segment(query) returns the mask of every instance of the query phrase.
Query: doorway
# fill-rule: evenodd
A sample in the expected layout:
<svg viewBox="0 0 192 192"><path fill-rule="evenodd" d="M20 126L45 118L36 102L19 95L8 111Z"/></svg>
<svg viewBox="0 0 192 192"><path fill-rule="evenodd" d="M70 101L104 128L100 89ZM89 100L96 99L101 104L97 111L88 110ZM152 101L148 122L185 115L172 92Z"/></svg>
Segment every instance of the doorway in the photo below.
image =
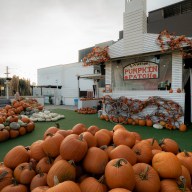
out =
<svg viewBox="0 0 192 192"><path fill-rule="evenodd" d="M192 124L191 123L191 92L190 79L190 75L187 81L187 82L184 87L185 93L185 109L184 114L185 112L184 121L186 125Z"/></svg>

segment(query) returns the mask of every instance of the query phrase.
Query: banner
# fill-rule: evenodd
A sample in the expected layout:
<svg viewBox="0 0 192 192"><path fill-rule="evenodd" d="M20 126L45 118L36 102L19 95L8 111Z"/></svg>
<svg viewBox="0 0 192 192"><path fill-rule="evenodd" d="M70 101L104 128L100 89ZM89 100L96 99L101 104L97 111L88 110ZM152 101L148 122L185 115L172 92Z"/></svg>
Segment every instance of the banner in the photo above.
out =
<svg viewBox="0 0 192 192"><path fill-rule="evenodd" d="M124 80L128 80L143 79L155 79L159 78L159 65L156 63L148 61L140 62L132 63L124 67L123 74Z"/></svg>

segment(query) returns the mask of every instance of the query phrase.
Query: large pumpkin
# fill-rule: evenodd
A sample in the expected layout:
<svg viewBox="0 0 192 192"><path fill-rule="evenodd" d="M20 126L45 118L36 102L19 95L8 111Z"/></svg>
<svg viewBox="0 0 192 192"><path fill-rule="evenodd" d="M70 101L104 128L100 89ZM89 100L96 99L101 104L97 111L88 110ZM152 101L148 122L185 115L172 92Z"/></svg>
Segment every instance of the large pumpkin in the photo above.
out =
<svg viewBox="0 0 192 192"><path fill-rule="evenodd" d="M117 188L124 188L132 191L134 189L135 185L135 180L133 168L131 164L126 160L122 158L117 158L119 159L114 159L108 162L105 169L105 177L106 183L110 189Z"/></svg>
<svg viewBox="0 0 192 192"><path fill-rule="evenodd" d="M71 134L64 138L65 139L61 142L60 149L60 155L61 155L63 159L68 160L75 160L73 161L77 162L81 161L84 157L87 151L88 147L87 142L84 140L83 135L84 134L79 135L75 134Z"/></svg>
<svg viewBox="0 0 192 192"><path fill-rule="evenodd" d="M116 147L110 151L109 155L110 159L124 158L125 159L132 165L134 165L136 163L137 159L136 155L131 148L125 145L120 145Z"/></svg>
<svg viewBox="0 0 192 192"><path fill-rule="evenodd" d="M4 162L5 166L6 166L13 169L17 167L20 164L24 162L28 162L30 157L28 152L27 151L24 146L18 145L20 146L17 146L13 148L6 154L4 158Z"/></svg>
<svg viewBox="0 0 192 192"><path fill-rule="evenodd" d="M121 145L121 144L129 146L131 149L134 146L136 139L134 134L126 130L124 130L120 129L120 130L115 131L113 135L113 141L116 146Z"/></svg>
<svg viewBox="0 0 192 192"><path fill-rule="evenodd" d="M47 184L47 174L45 173L40 173L36 175L35 175L31 181L30 185L30 189L31 191L37 187L42 186L46 186Z"/></svg>
<svg viewBox="0 0 192 192"><path fill-rule="evenodd" d="M70 163L72 162L68 162L65 160L60 160L53 164L53 165L50 169L47 176L47 184L51 187L55 186L54 179L56 176L57 178L60 183L68 180L75 180L76 174L75 167Z"/></svg>
<svg viewBox="0 0 192 192"><path fill-rule="evenodd" d="M62 192L60 191L69 192L81 192L80 187L75 182L71 181L67 181L63 182L53 187L49 188L46 192Z"/></svg>
<svg viewBox="0 0 192 192"><path fill-rule="evenodd" d="M152 160L152 164L153 168L157 171L160 177L169 179L170 178L176 179L177 178L181 175L182 171L181 164L178 158L173 153L169 152L163 152L155 154Z"/></svg>
<svg viewBox="0 0 192 192"><path fill-rule="evenodd" d="M9 168L3 165L0 165L0 191L6 186L12 184L12 170Z"/></svg>
<svg viewBox="0 0 192 192"><path fill-rule="evenodd" d="M80 188L82 192L107 192L107 187L106 185L101 182L103 182L102 180L104 179L97 180L96 178L92 177L88 177L84 179L80 184Z"/></svg>
<svg viewBox="0 0 192 192"><path fill-rule="evenodd" d="M179 148L178 144L175 140L168 138L164 138L166 139L162 139L160 142L160 145L163 151L175 153L173 154L177 154L179 152Z"/></svg>
<svg viewBox="0 0 192 192"><path fill-rule="evenodd" d="M39 161L36 166L36 171L39 172L39 170L43 172L44 173L48 173L53 164L53 159L50 157L46 156L41 159Z"/></svg>
<svg viewBox="0 0 192 192"><path fill-rule="evenodd" d="M130 192L132 191L122 188L115 188L113 189L112 189L108 192Z"/></svg>
<svg viewBox="0 0 192 192"><path fill-rule="evenodd" d="M38 161L45 156L46 156L45 152L43 150L42 143L45 141L41 140L38 140L33 143L32 144L30 148L31 154L30 152L30 157Z"/></svg>
<svg viewBox="0 0 192 192"><path fill-rule="evenodd" d="M106 166L108 162L108 156L106 152L99 148L95 147L90 147L92 148L89 148L85 157L83 160L83 168L84 168L86 172L94 174L103 174Z"/></svg>
<svg viewBox="0 0 192 192"><path fill-rule="evenodd" d="M177 154L177 157L181 163L183 165L188 169L192 177L192 152L183 151L185 152L181 152Z"/></svg>
<svg viewBox="0 0 192 192"><path fill-rule="evenodd" d="M79 123L75 125L72 127L73 134L75 134L79 135L84 132L88 130L87 129L85 125L81 123Z"/></svg>
<svg viewBox="0 0 192 192"><path fill-rule="evenodd" d="M184 187L182 182L177 182L176 180L170 179L163 179L161 182L161 188L160 192L190 192L192 191L188 188L186 188Z"/></svg>
<svg viewBox="0 0 192 192"><path fill-rule="evenodd" d="M59 155L61 142L62 142L64 138L61 134L57 133L53 134L48 134L44 141L43 143L42 141L42 146L44 153L48 156L53 157L53 158L58 156Z"/></svg>
<svg viewBox="0 0 192 192"><path fill-rule="evenodd" d="M136 183L135 187L135 191L140 192L159 192L160 188L160 179L158 174L153 168L153 167L148 164L144 163L138 163L134 165L133 168L135 176Z"/></svg>
<svg viewBox="0 0 192 192"><path fill-rule="evenodd" d="M142 163L150 163L152 159L153 155L152 152L152 148L149 143L148 143L141 141L137 143L133 146L133 148L132 149L135 154L137 158L137 162Z"/></svg>

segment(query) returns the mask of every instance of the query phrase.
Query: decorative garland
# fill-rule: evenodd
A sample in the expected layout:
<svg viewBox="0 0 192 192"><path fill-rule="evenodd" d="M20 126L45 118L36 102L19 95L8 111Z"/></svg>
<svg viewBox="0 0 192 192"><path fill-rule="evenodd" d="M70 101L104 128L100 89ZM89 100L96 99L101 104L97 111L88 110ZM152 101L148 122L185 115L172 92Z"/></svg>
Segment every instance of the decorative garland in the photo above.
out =
<svg viewBox="0 0 192 192"><path fill-rule="evenodd" d="M83 66L97 65L108 61L110 58L108 54L108 47L103 48L99 47L95 47L91 50L93 51L88 54L83 59Z"/></svg>
<svg viewBox="0 0 192 192"><path fill-rule="evenodd" d="M130 118L151 119L154 123L158 123L162 121L163 121L168 124L177 127L182 123L178 120L183 116L183 111L181 106L175 102L174 101L155 96L156 97L150 97L146 100L142 101L137 99L127 98L123 96L119 98L115 99L112 98L108 95L103 97L103 102L105 106L105 111L109 118L112 122L114 117L118 119L122 117L126 122L128 118ZM147 108L149 108L153 111L149 114L147 114L143 111Z"/></svg>
<svg viewBox="0 0 192 192"><path fill-rule="evenodd" d="M165 52L166 47L168 47L168 51L169 49L174 50L179 50L184 58L192 58L192 53L190 52L186 52L184 49L183 45L190 46L188 47L192 48L192 40L188 38L183 35L179 36L176 36L172 33L170 33L166 30L165 30L161 32L160 33L157 39L157 40L160 45L162 52Z"/></svg>

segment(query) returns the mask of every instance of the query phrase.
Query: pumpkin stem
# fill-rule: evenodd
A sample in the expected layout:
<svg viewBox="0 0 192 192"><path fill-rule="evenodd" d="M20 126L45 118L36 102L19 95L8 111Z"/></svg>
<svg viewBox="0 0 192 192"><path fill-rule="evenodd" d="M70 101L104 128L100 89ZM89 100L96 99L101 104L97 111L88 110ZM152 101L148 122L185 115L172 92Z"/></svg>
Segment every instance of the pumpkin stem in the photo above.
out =
<svg viewBox="0 0 192 192"><path fill-rule="evenodd" d="M55 134L51 133L47 133L46 136L51 136L51 137Z"/></svg>
<svg viewBox="0 0 192 192"><path fill-rule="evenodd" d="M113 165L118 168L122 166L122 162L125 162L123 163L127 164L127 160L122 158L118 159L116 163Z"/></svg>
<svg viewBox="0 0 192 192"><path fill-rule="evenodd" d="M54 186L58 184L59 184L59 180L57 176L55 174L53 179L54 181Z"/></svg>
<svg viewBox="0 0 192 192"><path fill-rule="evenodd" d="M164 144L164 139L160 140L159 144L160 146Z"/></svg>
<svg viewBox="0 0 192 192"><path fill-rule="evenodd" d="M185 150L184 149L184 153L185 157L190 157L189 153Z"/></svg>
<svg viewBox="0 0 192 192"><path fill-rule="evenodd" d="M74 166L75 168L76 166L74 160L69 160L68 163Z"/></svg>
<svg viewBox="0 0 192 192"><path fill-rule="evenodd" d="M107 145L104 145L99 148L103 150L107 149Z"/></svg>
<svg viewBox="0 0 192 192"><path fill-rule="evenodd" d="M142 180L147 180L148 178L148 176L149 166L146 166L145 170L139 174L139 175Z"/></svg>
<svg viewBox="0 0 192 192"><path fill-rule="evenodd" d="M104 180L105 176L103 175L99 178L98 182L102 184L104 183Z"/></svg>
<svg viewBox="0 0 192 192"><path fill-rule="evenodd" d="M158 141L154 138L153 137L151 144L151 146L153 146L155 142L156 141Z"/></svg>
<svg viewBox="0 0 192 192"><path fill-rule="evenodd" d="M8 173L7 171L3 171L0 175L0 180L4 178Z"/></svg>
<svg viewBox="0 0 192 192"><path fill-rule="evenodd" d="M52 164L53 162L53 158L52 160L51 156L46 156L48 157L46 162L49 164Z"/></svg>
<svg viewBox="0 0 192 192"><path fill-rule="evenodd" d="M55 123L56 128L60 128L60 124L59 123Z"/></svg>
<svg viewBox="0 0 192 192"><path fill-rule="evenodd" d="M83 141L83 134L80 134L78 138L80 141Z"/></svg>
<svg viewBox="0 0 192 192"><path fill-rule="evenodd" d="M12 178L12 182L14 186L17 186L18 184L17 180L14 178Z"/></svg>
<svg viewBox="0 0 192 192"><path fill-rule="evenodd" d="M44 175L44 174L41 169L40 167L37 171L37 172L40 176L41 177L45 176Z"/></svg>
<svg viewBox="0 0 192 192"><path fill-rule="evenodd" d="M180 176L179 179L181 183L178 184L179 188L182 192L185 192L186 190L186 178L184 176Z"/></svg>

